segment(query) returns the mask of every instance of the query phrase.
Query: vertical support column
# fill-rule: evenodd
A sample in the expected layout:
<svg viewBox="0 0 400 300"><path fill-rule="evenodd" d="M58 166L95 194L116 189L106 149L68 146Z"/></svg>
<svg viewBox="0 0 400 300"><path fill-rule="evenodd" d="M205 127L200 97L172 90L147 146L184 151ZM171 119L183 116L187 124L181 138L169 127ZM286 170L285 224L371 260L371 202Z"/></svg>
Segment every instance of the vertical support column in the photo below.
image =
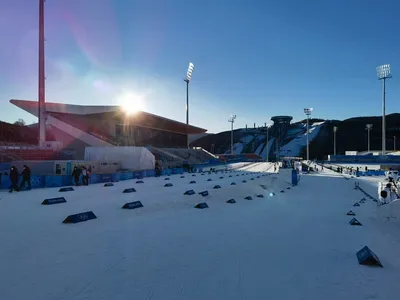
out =
<svg viewBox="0 0 400 300"><path fill-rule="evenodd" d="M39 52L38 63L39 61L38 70L38 104L39 134L39 146L43 146L46 141L46 119L45 96L45 51L44 22L44 4L45 0L39 0Z"/></svg>
<svg viewBox="0 0 400 300"><path fill-rule="evenodd" d="M386 153L386 133L385 116L385 79L387 78L383 78L383 97L382 102L383 100L382 111L382 155L385 155Z"/></svg>

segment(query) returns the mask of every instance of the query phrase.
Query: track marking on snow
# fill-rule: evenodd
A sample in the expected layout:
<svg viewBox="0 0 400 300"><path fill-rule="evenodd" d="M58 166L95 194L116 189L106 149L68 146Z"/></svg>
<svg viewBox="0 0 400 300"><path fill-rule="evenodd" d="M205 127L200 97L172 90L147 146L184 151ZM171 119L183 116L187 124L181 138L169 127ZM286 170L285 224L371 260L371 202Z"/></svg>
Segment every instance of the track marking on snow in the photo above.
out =
<svg viewBox="0 0 400 300"><path fill-rule="evenodd" d="M96 280L91 280L80 290L73 296L69 299L73 300L75 299L83 292L95 282L100 280L102 278L100 277L96 277ZM106 275L118 265L127 258L124 256L116 261L116 262L106 269L101 275L101 276L105 276ZM62 298L57 298L60 299Z"/></svg>

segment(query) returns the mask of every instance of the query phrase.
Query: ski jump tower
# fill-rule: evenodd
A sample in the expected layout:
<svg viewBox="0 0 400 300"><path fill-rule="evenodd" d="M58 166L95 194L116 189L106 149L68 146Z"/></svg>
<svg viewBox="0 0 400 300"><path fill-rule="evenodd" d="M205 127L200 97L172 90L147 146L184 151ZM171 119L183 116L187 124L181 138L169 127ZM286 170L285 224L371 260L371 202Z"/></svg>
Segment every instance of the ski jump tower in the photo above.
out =
<svg viewBox="0 0 400 300"><path fill-rule="evenodd" d="M274 128L272 134L275 138L275 147L271 149L275 149L276 160L279 161L279 150L281 146L287 131L293 118L292 116L275 116L270 119L274 122L273 127Z"/></svg>

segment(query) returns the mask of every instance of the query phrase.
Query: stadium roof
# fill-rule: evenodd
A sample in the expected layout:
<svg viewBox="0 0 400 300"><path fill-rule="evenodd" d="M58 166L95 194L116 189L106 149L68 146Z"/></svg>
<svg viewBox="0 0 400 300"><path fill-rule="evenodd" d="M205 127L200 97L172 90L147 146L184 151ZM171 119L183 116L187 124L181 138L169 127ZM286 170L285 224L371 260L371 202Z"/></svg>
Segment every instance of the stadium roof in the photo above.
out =
<svg viewBox="0 0 400 300"><path fill-rule="evenodd" d="M173 120L142 111L139 111L129 117L129 124L135 125L175 132L189 134L195 134L204 133L208 130L197 127ZM76 115L85 116L83 115L106 114L110 114L123 115L122 108L119 106L98 106L80 105L46 102L46 111L49 113L58 113ZM37 117L38 115L38 101L21 100L11 99L10 103Z"/></svg>

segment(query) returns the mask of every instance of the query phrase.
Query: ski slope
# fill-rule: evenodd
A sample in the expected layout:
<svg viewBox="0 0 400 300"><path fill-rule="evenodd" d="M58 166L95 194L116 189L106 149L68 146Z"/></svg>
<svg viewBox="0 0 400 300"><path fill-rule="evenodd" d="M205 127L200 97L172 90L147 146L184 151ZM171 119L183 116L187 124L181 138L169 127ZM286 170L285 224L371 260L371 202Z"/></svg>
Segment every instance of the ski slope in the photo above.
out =
<svg viewBox="0 0 400 300"><path fill-rule="evenodd" d="M179 175L157 178L143 178L144 184L136 184L134 180L118 182L107 188L101 184L75 188L74 192L59 193L57 189L43 189L10 194L1 192L0 209L1 264L0 273L0 299L80 300L103 299L167 300L184 299L198 300L281 299L335 300L340 299L398 299L400 287L397 283L400 270L398 222L377 219L375 204L371 201L354 208L353 203L361 199L362 194L354 188L354 179L346 180L342 177L332 177L330 171L301 176L300 185L290 188L290 170L280 170L279 174L268 172L273 165L266 163L256 163L251 166L244 165L235 172L192 176L187 173L183 179ZM358 264L355 252L368 245L380 258L384 268L365 267ZM78 224L61 224L67 215L92 210L99 218ZM68 203L46 206L40 205L43 199L64 196ZM123 203L141 200L145 207L133 210L121 210ZM351 208L363 226L350 226L348 212ZM209 190L209 196L205 197L199 195L183 196L183 192L190 189L197 191ZM376 193L376 184L358 179L365 190ZM209 209L193 209L194 204L207 201ZM123 194L122 189L136 187L137 193ZM172 182L174 187L164 188L166 182ZM225 203L230 198L237 200L235 204ZM252 196L254 200L243 200L247 196ZM217 183L222 189L212 189ZM263 194L265 198L256 198L257 194ZM231 186L232 180L238 184Z"/></svg>
<svg viewBox="0 0 400 300"><path fill-rule="evenodd" d="M300 156L301 151L307 144L307 132L304 132L306 133L299 134L291 141L280 148L280 156ZM320 131L320 130L324 124L324 122L317 122L312 124L309 128L309 140L310 142L314 140L318 135Z"/></svg>

